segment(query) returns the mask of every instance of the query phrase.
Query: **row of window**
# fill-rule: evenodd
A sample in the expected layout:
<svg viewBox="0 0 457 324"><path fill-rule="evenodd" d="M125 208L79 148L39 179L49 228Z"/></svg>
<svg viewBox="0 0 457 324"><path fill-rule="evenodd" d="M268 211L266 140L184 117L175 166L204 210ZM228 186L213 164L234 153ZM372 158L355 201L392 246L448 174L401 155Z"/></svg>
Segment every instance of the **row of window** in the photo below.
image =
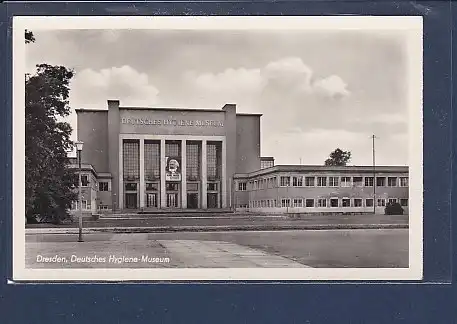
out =
<svg viewBox="0 0 457 324"><path fill-rule="evenodd" d="M99 181L98 184L98 191L109 191L109 182L107 181ZM81 175L81 183L82 187L88 187L90 183L89 175L85 174ZM74 185L77 189L79 180L79 176L80 175L76 174L74 182Z"/></svg>
<svg viewBox="0 0 457 324"><path fill-rule="evenodd" d="M279 186L282 187L335 187L373 187L374 180L373 176L362 177L332 176L327 177L325 176L280 176ZM246 182L238 182L238 191L245 191L249 188L252 190L256 190L277 187L277 181L275 176L268 178ZM376 187L409 187L409 181L408 177L376 177Z"/></svg>
<svg viewBox="0 0 457 324"><path fill-rule="evenodd" d="M167 182L165 187L166 191L179 191L179 183L175 182ZM133 182L127 182L124 186L125 191L138 191L138 183ZM155 182L146 182L146 191L159 191L159 183ZM219 182L207 182L207 191L219 191ZM187 191L199 191L199 183L194 182L186 183ZM99 190L102 191L104 190Z"/></svg>
<svg viewBox="0 0 457 324"><path fill-rule="evenodd" d="M92 205L88 204L87 200L82 200L82 209L85 210L90 210ZM71 210L77 210L79 209L79 205L78 201L74 201L71 205ZM110 209L110 206L101 204L99 205L98 206L98 210L106 210Z"/></svg>
<svg viewBox="0 0 457 324"><path fill-rule="evenodd" d="M330 207L334 208L339 207L373 207L373 198L368 198L364 199L360 198L329 198L331 199L321 198L316 199L312 198L283 198L278 201L274 199L261 200L251 201L248 206L252 208L275 207L296 207L294 208L303 207L310 208L317 207L321 208ZM406 207L408 206L408 198L403 198L399 199L395 198L377 198L377 207L385 207L386 203L395 203L399 202L401 206Z"/></svg>
<svg viewBox="0 0 457 324"><path fill-rule="evenodd" d="M90 210L91 206L92 205L88 204L87 200L83 200L81 201L82 209L85 210ZM71 205L71 210L78 210L79 208L79 202L77 201L73 201Z"/></svg>
<svg viewBox="0 0 457 324"><path fill-rule="evenodd" d="M123 176L126 181L134 181L139 179L140 175L140 166L139 153L140 149L138 140L124 140L123 145ZM144 152L144 160L145 166L144 170L146 180L156 180L160 178L160 142L156 141L145 141ZM186 167L188 180L197 180L200 176L201 144L191 142L186 144L185 152L187 160ZM221 175L221 142L207 142L207 175L208 179L220 179ZM165 156L182 156L180 141L166 141L165 146Z"/></svg>

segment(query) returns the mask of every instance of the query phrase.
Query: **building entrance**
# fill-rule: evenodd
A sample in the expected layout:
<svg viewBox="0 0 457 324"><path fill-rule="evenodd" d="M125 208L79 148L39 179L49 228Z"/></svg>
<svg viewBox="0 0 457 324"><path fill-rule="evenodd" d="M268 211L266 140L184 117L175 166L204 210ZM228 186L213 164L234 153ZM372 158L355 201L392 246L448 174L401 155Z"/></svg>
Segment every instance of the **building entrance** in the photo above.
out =
<svg viewBox="0 0 457 324"><path fill-rule="evenodd" d="M166 197L167 207L170 208L179 208L180 206L180 198L179 200L180 194L180 184L177 182L167 182L166 185Z"/></svg>
<svg viewBox="0 0 457 324"><path fill-rule="evenodd" d="M167 193L167 207L171 208L175 208L179 207L178 204L178 194L176 193Z"/></svg>
<svg viewBox="0 0 457 324"><path fill-rule="evenodd" d="M157 205L158 200L157 197L157 193L147 193L146 199L147 198L146 202L146 206L149 208L155 208L159 207Z"/></svg>
<svg viewBox="0 0 457 324"><path fill-rule="evenodd" d="M198 193L188 193L187 196L187 208L192 209L198 209Z"/></svg>
<svg viewBox="0 0 457 324"><path fill-rule="evenodd" d="M217 193L207 193L207 207L210 208L218 208L217 197L218 196Z"/></svg>
<svg viewBox="0 0 457 324"><path fill-rule="evenodd" d="M124 206L128 209L137 209L137 194L135 193L127 193L125 194L126 202L126 206Z"/></svg>

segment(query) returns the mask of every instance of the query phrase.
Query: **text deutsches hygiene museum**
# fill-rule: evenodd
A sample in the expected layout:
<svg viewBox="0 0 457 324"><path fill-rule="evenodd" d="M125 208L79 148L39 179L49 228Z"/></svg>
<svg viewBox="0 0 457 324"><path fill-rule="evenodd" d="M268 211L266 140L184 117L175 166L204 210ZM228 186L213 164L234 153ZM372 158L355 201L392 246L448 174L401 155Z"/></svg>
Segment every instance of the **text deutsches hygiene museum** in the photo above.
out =
<svg viewBox="0 0 457 324"><path fill-rule="evenodd" d="M36 261L39 263L69 263L67 262L76 263L114 263L118 264L127 263L166 263L170 262L170 258L166 257L155 257L147 255L129 257L123 256L109 255L108 257L95 255L93 256L83 256L71 255L70 259L65 256L61 256L57 255L51 257L47 256L37 255Z"/></svg>
<svg viewBox="0 0 457 324"><path fill-rule="evenodd" d="M223 121L211 120L188 120L166 119L160 119L138 118L121 118L121 124L141 125L162 126L184 126L207 127L223 127Z"/></svg>

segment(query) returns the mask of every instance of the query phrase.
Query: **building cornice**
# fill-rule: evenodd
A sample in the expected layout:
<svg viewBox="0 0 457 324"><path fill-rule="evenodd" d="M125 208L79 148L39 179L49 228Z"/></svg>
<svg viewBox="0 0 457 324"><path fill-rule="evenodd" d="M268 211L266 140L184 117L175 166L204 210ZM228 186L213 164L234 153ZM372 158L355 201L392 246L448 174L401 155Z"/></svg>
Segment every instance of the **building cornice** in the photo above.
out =
<svg viewBox="0 0 457 324"><path fill-rule="evenodd" d="M273 173L277 173L286 172L291 173L295 172L300 173L333 173L368 173L373 174L373 166L333 166L311 165L277 165L275 166L255 171L250 173L238 174L233 175L236 178L252 178L269 174ZM410 167L406 166L376 166L376 173L408 173Z"/></svg>
<svg viewBox="0 0 457 324"><path fill-rule="evenodd" d="M150 107L119 107L120 110L142 110L149 111L147 110L154 111L163 111L184 112L191 112L189 111L196 112L211 112L224 113L224 111L219 109L197 108L178 108Z"/></svg>
<svg viewBox="0 0 457 324"><path fill-rule="evenodd" d="M77 108L79 109L75 109L75 110L77 113L82 112L106 112L107 114L108 110L106 109L93 109Z"/></svg>

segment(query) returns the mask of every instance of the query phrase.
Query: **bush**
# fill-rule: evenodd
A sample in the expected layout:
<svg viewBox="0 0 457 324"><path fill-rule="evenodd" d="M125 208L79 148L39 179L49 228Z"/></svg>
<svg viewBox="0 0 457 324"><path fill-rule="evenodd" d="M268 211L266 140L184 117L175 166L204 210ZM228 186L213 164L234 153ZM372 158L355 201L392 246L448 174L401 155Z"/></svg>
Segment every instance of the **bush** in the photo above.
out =
<svg viewBox="0 0 457 324"><path fill-rule="evenodd" d="M400 204L396 202L397 203L388 203L385 208L385 215L403 215L404 211Z"/></svg>

